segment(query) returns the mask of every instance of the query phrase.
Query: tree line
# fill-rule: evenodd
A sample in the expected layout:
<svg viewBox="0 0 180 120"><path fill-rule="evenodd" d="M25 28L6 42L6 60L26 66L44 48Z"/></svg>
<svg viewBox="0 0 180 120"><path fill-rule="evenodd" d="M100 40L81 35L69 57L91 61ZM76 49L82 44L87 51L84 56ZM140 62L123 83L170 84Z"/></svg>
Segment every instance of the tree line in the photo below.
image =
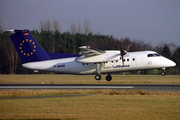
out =
<svg viewBox="0 0 180 120"><path fill-rule="evenodd" d="M58 27L57 27L53 30L51 30L47 28L43 28L39 31L40 30L35 30L31 31L31 32L34 37L44 49L45 51L49 52L60 53L64 53L79 54L79 49L77 49L81 46L87 45L93 47L104 50L120 50L120 42L122 45L123 49L129 52L135 51L152 50L157 52L163 56L164 56L176 62L176 67L167 69L167 74L180 74L180 46L176 46L174 43L168 44L164 44L162 43L155 46L153 46L149 43L139 40L131 40L128 38L123 38L119 39L115 38L111 35L107 35L93 34L89 28L88 29L88 25L86 25L86 32L82 33L77 32L75 27L73 28L74 24L72 22L72 31L70 32L65 32L61 33ZM9 32L1 32L0 35L0 74L28 74L35 73L31 70L29 70L22 67L22 64L20 59L10 38L10 36L13 34ZM147 71L149 70L145 71L141 71L141 73L148 74L160 74L161 70ZM129 72L129 74L133 74L137 72L131 71L133 72ZM42 71L39 73L50 73L48 72L42 72ZM57 26L57 25L56 21L54 24ZM43 23L42 21L42 25L43 27Z"/></svg>

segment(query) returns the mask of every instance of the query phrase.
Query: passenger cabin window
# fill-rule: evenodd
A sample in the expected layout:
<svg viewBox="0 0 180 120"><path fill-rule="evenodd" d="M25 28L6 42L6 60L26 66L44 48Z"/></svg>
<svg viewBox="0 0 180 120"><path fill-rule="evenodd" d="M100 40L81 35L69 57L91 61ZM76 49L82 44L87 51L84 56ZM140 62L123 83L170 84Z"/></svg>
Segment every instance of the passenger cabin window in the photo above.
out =
<svg viewBox="0 0 180 120"><path fill-rule="evenodd" d="M155 57L162 56L157 53L153 53L155 54L148 54L147 57Z"/></svg>

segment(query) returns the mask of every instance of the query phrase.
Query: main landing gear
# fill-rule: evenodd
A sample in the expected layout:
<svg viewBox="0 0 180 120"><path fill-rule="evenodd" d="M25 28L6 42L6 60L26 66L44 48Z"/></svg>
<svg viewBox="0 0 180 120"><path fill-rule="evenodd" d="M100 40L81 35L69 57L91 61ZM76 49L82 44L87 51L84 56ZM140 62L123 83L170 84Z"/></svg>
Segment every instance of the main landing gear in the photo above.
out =
<svg viewBox="0 0 180 120"><path fill-rule="evenodd" d="M107 82L108 81L111 81L112 79L111 75L109 73L106 77ZM95 77L96 80L101 80L101 74L96 74Z"/></svg>
<svg viewBox="0 0 180 120"><path fill-rule="evenodd" d="M112 79L111 75L109 73L106 77L107 82L108 81L111 81Z"/></svg>
<svg viewBox="0 0 180 120"><path fill-rule="evenodd" d="M103 63L97 63L96 71L97 73L95 76L96 81L97 80L101 80L101 72L103 65ZM106 77L107 82L108 81L111 81L112 79L111 75L109 73Z"/></svg>
<svg viewBox="0 0 180 120"><path fill-rule="evenodd" d="M95 77L96 80L101 80L101 74L96 74Z"/></svg>

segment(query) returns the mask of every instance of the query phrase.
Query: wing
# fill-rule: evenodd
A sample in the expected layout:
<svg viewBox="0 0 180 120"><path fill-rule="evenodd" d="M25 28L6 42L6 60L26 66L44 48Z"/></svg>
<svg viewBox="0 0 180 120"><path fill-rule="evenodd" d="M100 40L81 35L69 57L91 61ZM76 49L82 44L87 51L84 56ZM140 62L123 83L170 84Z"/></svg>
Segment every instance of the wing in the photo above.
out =
<svg viewBox="0 0 180 120"><path fill-rule="evenodd" d="M80 48L79 46L80 52L81 53L79 54L84 55L85 59L86 58L99 55L106 53L105 51L99 49L93 48L89 46L81 46Z"/></svg>
<svg viewBox="0 0 180 120"><path fill-rule="evenodd" d="M91 46L81 46L80 48L79 46L81 56L77 57L76 60L77 62L84 63L91 63L102 62L104 59L106 51L105 53L105 51L90 47Z"/></svg>

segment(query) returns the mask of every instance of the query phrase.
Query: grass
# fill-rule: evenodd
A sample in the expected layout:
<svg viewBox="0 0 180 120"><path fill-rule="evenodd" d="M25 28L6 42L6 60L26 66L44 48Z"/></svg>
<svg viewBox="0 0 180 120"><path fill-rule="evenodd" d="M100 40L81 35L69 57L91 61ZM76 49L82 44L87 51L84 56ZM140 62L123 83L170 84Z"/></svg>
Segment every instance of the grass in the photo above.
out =
<svg viewBox="0 0 180 120"><path fill-rule="evenodd" d="M141 120L148 119L146 120L159 119L167 120L172 119L180 119L180 92L155 92L140 90L127 90L123 91L115 90L103 90L99 89L95 90L55 90L49 89L51 90L0 90L0 98L7 98L5 99L0 99L0 119L61 119L65 120L78 119L88 119L92 120L101 119L105 120L114 119L136 119ZM113 75L113 80L110 82L108 82L104 79L105 75L101 76L103 77L101 81L97 81L94 79L94 75L83 76L69 75L4 75L0 75L0 84L42 84L43 81L45 85L46 84L158 84L180 85L180 76L162 76L138 75L134 76ZM72 94L95 94L90 96L76 97L63 97L45 98L23 99L8 99L14 97L34 96L55 95L70 95Z"/></svg>
<svg viewBox="0 0 180 120"><path fill-rule="evenodd" d="M108 82L105 80L105 76L107 75L102 75L102 80L98 81L97 82L94 78L94 75L0 75L0 84L42 84L42 82L45 84L137 84L146 85L150 84L157 85L180 85L180 75L168 75L164 76L158 75L112 75L113 78L112 81Z"/></svg>
<svg viewBox="0 0 180 120"><path fill-rule="evenodd" d="M53 95L66 95L81 94L94 94L103 93L103 90L54 90L50 89L48 90L42 89L40 90L1 90L0 93L0 98L3 97L18 97L33 96L38 96Z"/></svg>
<svg viewBox="0 0 180 120"><path fill-rule="evenodd" d="M0 98L7 97L18 97L33 96L37 96L54 95L65 95L82 94L90 94L107 95L161 95L176 96L180 96L180 92L160 92L152 91L136 90L112 90L104 89L88 90L51 90L53 89L47 90L43 90L43 89L41 90L1 90L0 93Z"/></svg>
<svg viewBox="0 0 180 120"><path fill-rule="evenodd" d="M130 95L107 95L100 94L96 95L83 97L67 97L55 98L33 99L12 99L0 100L0 119L69 119L95 119L93 120L100 119L106 120L113 119L136 119L140 120L149 119L180 119L180 96L163 94L165 95L142 95L138 94Z"/></svg>

